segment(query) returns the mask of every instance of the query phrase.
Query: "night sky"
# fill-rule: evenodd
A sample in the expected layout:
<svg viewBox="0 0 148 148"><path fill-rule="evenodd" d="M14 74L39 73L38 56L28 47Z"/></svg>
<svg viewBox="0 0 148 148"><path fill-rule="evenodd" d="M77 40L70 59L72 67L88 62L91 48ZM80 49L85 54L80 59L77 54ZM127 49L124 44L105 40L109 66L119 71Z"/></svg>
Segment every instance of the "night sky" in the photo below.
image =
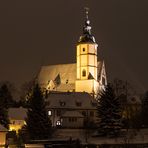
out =
<svg viewBox="0 0 148 148"><path fill-rule="evenodd" d="M0 81L7 80L13 83L18 87L25 82L30 80L38 74L42 65L56 64L61 63L71 63L75 62L76 46L79 37L82 33L82 28L84 24L84 7L86 6L90 8L89 14L89 18L91 22L92 32L95 37L96 41L99 45L98 54L98 59L105 59L106 69L109 82L110 81L115 78L127 80L135 86L140 91L148 90L148 57L148 0L73 0L8 0L10 1L2 0L0 2Z"/></svg>

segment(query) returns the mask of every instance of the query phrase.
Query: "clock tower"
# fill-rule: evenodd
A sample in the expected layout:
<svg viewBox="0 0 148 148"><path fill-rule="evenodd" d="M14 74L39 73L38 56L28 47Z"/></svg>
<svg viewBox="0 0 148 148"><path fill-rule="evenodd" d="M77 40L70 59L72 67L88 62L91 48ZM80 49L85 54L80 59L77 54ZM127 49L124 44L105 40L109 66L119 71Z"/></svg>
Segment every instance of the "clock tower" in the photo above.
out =
<svg viewBox="0 0 148 148"><path fill-rule="evenodd" d="M88 92L88 93L96 95L98 92L99 87L98 76L98 70L97 53L97 48L98 46L93 35L92 36L90 22L88 16L88 8L85 8L86 15L85 22L83 29L83 33L79 40L77 44L76 57L77 64L76 62L77 67L76 82L75 87L76 92Z"/></svg>

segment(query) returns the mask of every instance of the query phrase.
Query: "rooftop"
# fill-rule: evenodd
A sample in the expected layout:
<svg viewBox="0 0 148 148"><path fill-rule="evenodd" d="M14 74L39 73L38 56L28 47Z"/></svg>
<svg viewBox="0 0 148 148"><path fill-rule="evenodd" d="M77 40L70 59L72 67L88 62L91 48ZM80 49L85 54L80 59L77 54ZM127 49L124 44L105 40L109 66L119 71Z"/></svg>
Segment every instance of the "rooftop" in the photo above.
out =
<svg viewBox="0 0 148 148"><path fill-rule="evenodd" d="M18 108L9 108L8 110L8 114L10 119L20 120L24 120L27 116L27 109L26 109L22 107Z"/></svg>

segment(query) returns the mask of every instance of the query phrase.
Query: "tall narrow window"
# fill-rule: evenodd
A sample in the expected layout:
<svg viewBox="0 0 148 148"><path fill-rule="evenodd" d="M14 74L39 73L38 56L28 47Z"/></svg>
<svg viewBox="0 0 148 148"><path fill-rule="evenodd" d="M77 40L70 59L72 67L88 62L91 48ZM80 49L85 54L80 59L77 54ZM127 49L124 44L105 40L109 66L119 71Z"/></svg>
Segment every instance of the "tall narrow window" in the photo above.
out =
<svg viewBox="0 0 148 148"><path fill-rule="evenodd" d="M86 75L86 71L87 70L83 69L82 74L83 77L87 76Z"/></svg>
<svg viewBox="0 0 148 148"><path fill-rule="evenodd" d="M105 79L106 78L102 77L102 84L105 85Z"/></svg>
<svg viewBox="0 0 148 148"><path fill-rule="evenodd" d="M50 109L48 112L49 117L50 116L52 115L52 111Z"/></svg>

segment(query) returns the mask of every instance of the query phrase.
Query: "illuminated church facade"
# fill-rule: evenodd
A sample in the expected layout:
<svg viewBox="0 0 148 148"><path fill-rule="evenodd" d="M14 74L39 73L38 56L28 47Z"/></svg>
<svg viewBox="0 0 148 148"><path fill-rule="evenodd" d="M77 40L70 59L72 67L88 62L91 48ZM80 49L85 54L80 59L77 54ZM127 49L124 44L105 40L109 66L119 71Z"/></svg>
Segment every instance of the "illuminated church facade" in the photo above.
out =
<svg viewBox="0 0 148 148"><path fill-rule="evenodd" d="M38 76L38 82L41 87L42 88L49 91L64 92L86 92L94 96L97 96L101 90L105 88L105 85L107 85L107 81L105 67L104 61L102 61L98 60L97 50L98 46L93 35L92 36L90 22L88 16L88 10L86 10L86 14L85 23L83 29L83 33L80 37L76 47L76 63L54 65L42 66Z"/></svg>

